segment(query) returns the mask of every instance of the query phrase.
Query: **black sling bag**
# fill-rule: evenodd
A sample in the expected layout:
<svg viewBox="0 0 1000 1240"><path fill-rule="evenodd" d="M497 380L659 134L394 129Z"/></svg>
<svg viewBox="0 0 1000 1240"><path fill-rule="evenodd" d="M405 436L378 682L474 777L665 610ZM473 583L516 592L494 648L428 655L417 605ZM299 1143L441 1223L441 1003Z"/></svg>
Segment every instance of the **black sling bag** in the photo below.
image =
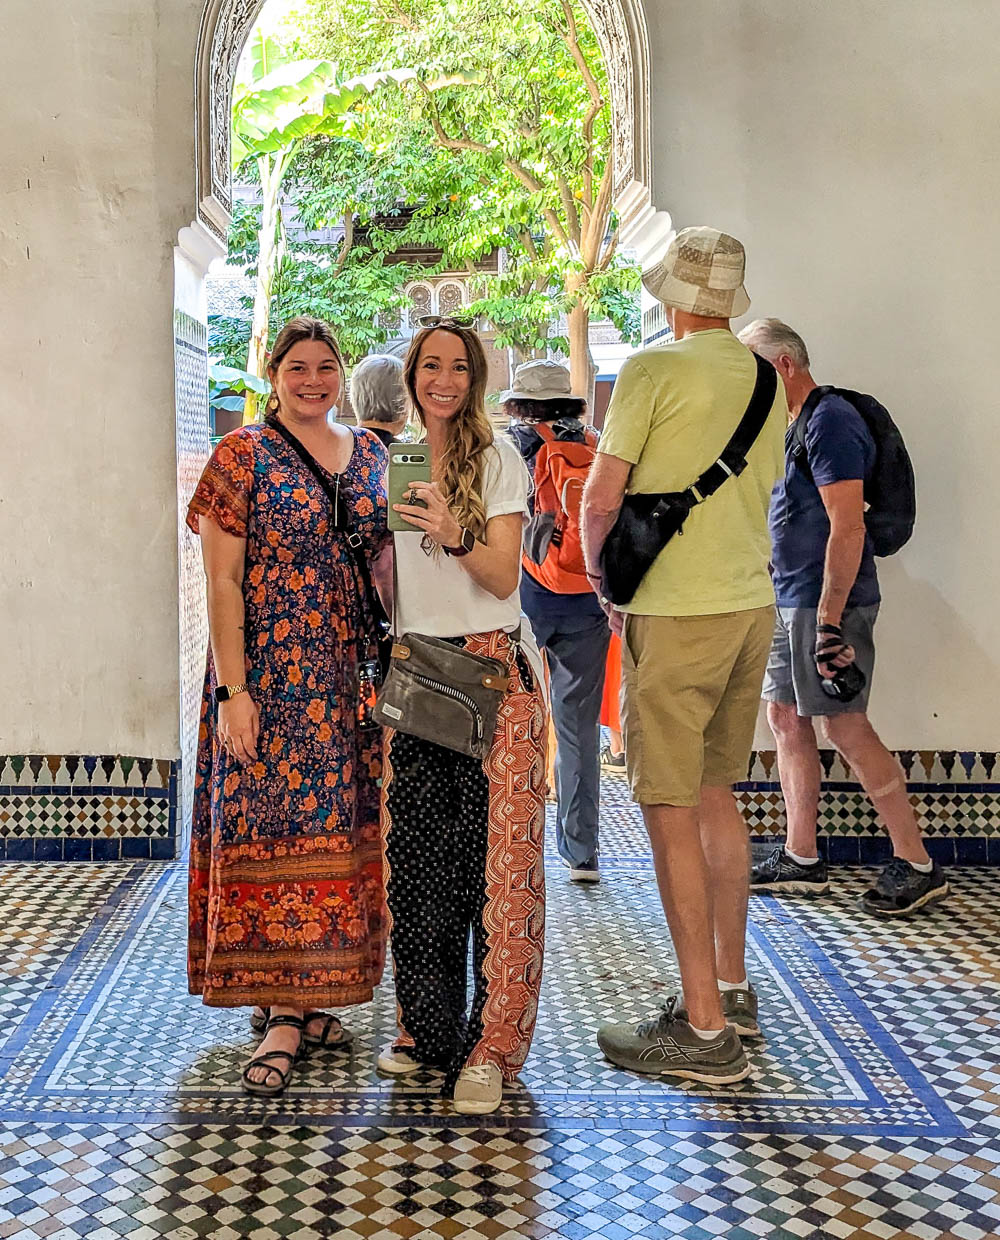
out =
<svg viewBox="0 0 1000 1240"><path fill-rule="evenodd" d="M748 406L730 440L716 461L684 491L667 493L645 493L626 495L619 515L603 546L600 557L601 593L615 605L626 605L632 600L643 578L659 554L675 534L679 534L691 509L715 493L728 478L742 473L747 463L746 456L761 432L771 410L776 390L777 374L771 364L758 355L754 355L757 368L757 378Z"/></svg>
<svg viewBox="0 0 1000 1240"><path fill-rule="evenodd" d="M332 529L344 533L375 631L367 635L370 658L377 659L382 677L386 674L391 656L392 640L388 615L374 587L371 571L362 547L362 539L353 526L350 509L340 495L338 474L336 485L331 484L310 452L277 417L269 416L265 419L265 425L279 433L297 454L319 483L331 506L333 519Z"/></svg>

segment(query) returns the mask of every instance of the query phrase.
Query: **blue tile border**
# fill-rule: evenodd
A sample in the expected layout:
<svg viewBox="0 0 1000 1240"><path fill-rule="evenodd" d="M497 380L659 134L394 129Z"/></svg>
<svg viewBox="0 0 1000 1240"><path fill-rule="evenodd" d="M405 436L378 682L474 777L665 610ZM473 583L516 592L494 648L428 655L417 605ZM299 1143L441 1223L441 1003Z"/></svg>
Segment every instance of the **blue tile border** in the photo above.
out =
<svg viewBox="0 0 1000 1240"><path fill-rule="evenodd" d="M989 794L1000 795L1000 782L943 782L913 781L907 780L906 785L908 792L915 795L931 793L972 794ZM781 783L777 780L746 780L733 785L736 792L753 793L768 792L781 793ZM823 779L821 783L821 794L832 793L863 793L862 786L857 781L831 780Z"/></svg>
<svg viewBox="0 0 1000 1240"><path fill-rule="evenodd" d="M624 1122L630 1128L676 1132L811 1133L941 1138L962 1136L968 1129L865 1004L833 957L816 942L791 909L778 905L763 922L751 922L749 936L806 1014L859 1091L852 1097L725 1097L729 1117L714 1119L695 1110L702 1100L683 1088L666 1085L653 1114L613 1114L615 1102L649 1104L650 1098L608 1098L608 1114L587 1118L556 1115L548 1104L576 1096L576 1090L539 1095L522 1114L477 1118L475 1124L498 1129L542 1125L586 1129ZM44 1114L45 1122L93 1123L112 1113L117 1122L220 1122L220 1113L211 1103L243 1096L218 1089L193 1098L206 1109L172 1109L169 1096L131 1089L126 1098L112 1088L70 1086L46 1081L83 1027L152 909L168 894L174 869L168 866L150 885L61 1031L9 1108L0 1103L0 1121L17 1122ZM131 867L100 908L17 1029L0 1048L0 1066L13 1064L92 950L102 930L148 868L139 863ZM412 1094L413 1110L403 1113L379 1107L378 1111L322 1114L279 1110L258 1115L252 1099L253 1121L280 1124L301 1122L320 1127L355 1127L361 1122L395 1130L440 1120L419 1110L420 1103L437 1104L438 1091ZM852 1113L851 1119L796 1116L796 1111L818 1112L827 1106ZM90 1105L84 1109L60 1111L57 1103L85 1097ZM250 1122L251 1114L225 1112L223 1122ZM848 1028L826 1010L830 1000L848 1020ZM788 967L789 958L809 961L807 970ZM55 1108L33 1109L35 1101L45 1100ZM328 1097L340 1100L346 1091L332 1090Z"/></svg>
<svg viewBox="0 0 1000 1240"><path fill-rule="evenodd" d="M892 853L888 838L885 834L877 836L859 836L819 835L817 841L820 855L832 865L861 866L874 866L884 863ZM977 837L939 837L929 836L924 839L926 849L933 860L944 865L977 866L1000 866L1000 839ZM757 848L784 842L784 836L751 836L751 844Z"/></svg>
<svg viewBox="0 0 1000 1240"><path fill-rule="evenodd" d="M53 862L107 862L153 860L167 862L178 857L178 843L174 838L118 837L91 839L71 837L29 838L0 838L0 863Z"/></svg>
<svg viewBox="0 0 1000 1240"><path fill-rule="evenodd" d="M170 786L165 788L138 786L69 784L67 785L0 785L0 796L124 796L167 800L170 795Z"/></svg>

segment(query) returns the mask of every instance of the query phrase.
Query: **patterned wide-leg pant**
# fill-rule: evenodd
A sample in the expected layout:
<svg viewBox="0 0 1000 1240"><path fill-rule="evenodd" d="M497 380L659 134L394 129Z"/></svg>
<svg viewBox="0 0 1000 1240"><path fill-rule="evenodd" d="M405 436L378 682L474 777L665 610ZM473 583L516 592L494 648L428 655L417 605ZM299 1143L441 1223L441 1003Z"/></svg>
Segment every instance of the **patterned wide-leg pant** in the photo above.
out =
<svg viewBox="0 0 1000 1240"><path fill-rule="evenodd" d="M387 895L399 1022L398 1047L407 1049L416 1060L444 1069L449 1089L465 1064L496 1063L507 1080L514 1079L528 1053L536 1019L542 968L544 921L544 873L543 869L545 709L524 656L513 662L511 687L502 704L491 754L482 762L405 733L387 732L383 792ZM507 634L492 633L466 638L467 648L509 661ZM470 938L474 987L470 1009L467 988Z"/></svg>

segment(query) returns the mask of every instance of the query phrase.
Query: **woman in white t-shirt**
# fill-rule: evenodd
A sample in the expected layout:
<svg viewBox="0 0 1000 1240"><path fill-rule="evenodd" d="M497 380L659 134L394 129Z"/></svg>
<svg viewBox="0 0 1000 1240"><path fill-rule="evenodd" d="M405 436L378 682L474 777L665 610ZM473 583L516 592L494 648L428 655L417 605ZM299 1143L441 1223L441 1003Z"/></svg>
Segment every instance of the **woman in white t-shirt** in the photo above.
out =
<svg viewBox="0 0 1000 1240"><path fill-rule="evenodd" d="M483 1115L498 1108L504 1082L513 1080L526 1058L534 1028L542 967L544 907L543 845L545 704L533 662L538 655L520 644L519 574L529 479L519 451L506 436L494 437L484 406L488 367L480 339L467 327L446 318L414 336L404 367L405 385L431 450L433 483L413 483L412 491L426 506L396 505L414 531L396 535L396 630L452 639L472 652L499 659L510 667L510 688L503 700L490 756L482 761L402 732L386 732L383 796L388 898L399 1021L398 1039L378 1056L378 1067L386 1073L407 1074L424 1065L442 1069L457 1112ZM470 930L475 987L470 1010L466 989Z"/></svg>

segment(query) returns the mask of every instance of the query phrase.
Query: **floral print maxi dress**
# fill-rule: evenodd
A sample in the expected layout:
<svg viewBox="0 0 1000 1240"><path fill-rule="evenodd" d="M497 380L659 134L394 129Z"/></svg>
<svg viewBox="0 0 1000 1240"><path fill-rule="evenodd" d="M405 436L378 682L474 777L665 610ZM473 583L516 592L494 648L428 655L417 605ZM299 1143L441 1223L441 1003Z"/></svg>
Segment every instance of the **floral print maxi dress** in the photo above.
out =
<svg viewBox="0 0 1000 1240"><path fill-rule="evenodd" d="M366 657L366 643L357 636L371 632L372 622L345 534L332 528L331 506L319 483L277 431L258 424L232 432L218 444L188 508L188 525L197 533L202 514L247 541L244 579L246 680L261 717L256 761L242 767L218 742L213 691L216 681L210 650L199 733L189 884L189 990L211 1006L287 1004L313 1008L368 1002L383 971L386 923L379 825L380 731L357 729L357 659ZM354 454L338 482L369 561L386 544L385 450L372 434L356 429Z"/></svg>

